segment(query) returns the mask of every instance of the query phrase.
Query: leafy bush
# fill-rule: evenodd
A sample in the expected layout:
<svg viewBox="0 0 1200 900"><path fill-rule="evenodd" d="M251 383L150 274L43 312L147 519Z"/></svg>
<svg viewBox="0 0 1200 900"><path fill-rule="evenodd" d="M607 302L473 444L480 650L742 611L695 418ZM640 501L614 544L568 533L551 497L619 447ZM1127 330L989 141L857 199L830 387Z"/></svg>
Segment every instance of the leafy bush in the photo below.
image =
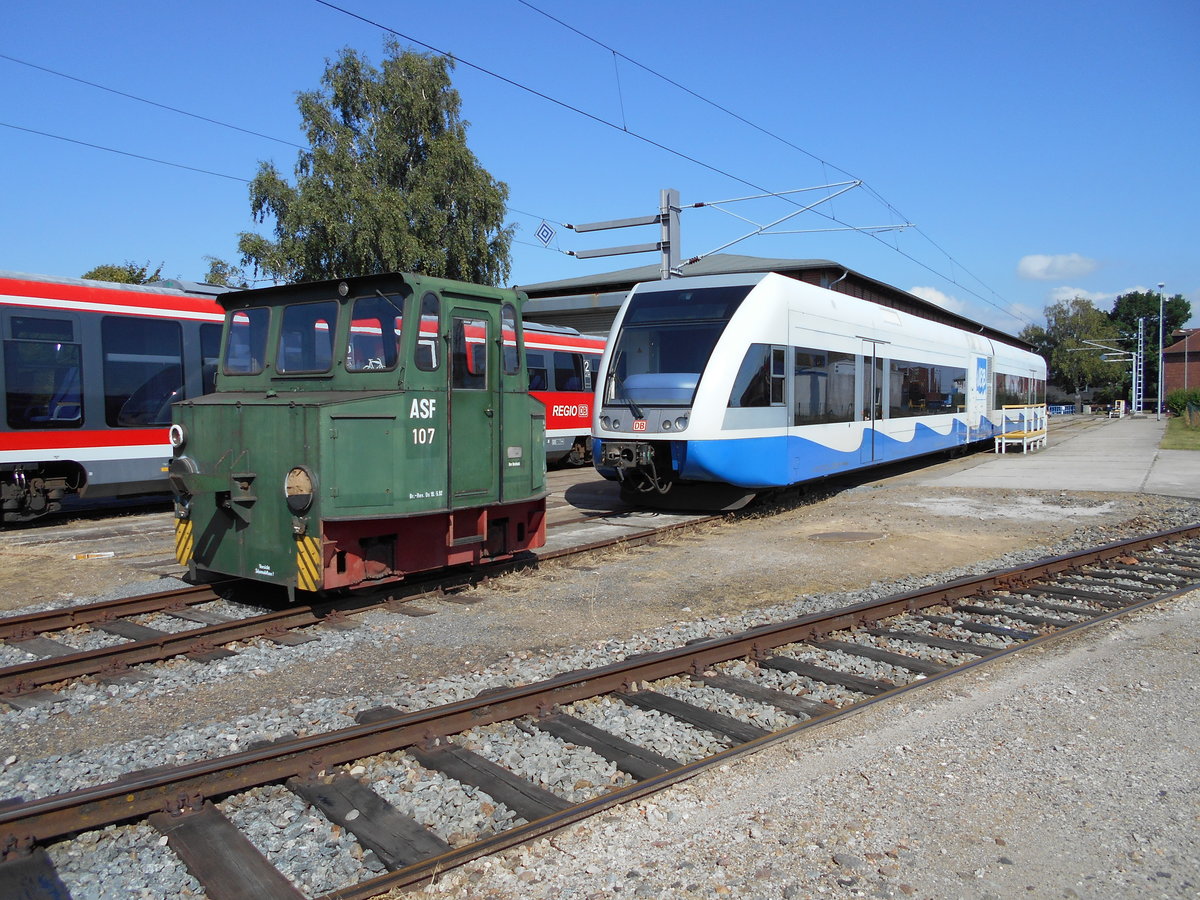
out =
<svg viewBox="0 0 1200 900"><path fill-rule="evenodd" d="M1180 389L1169 392L1166 399L1166 406L1173 415L1182 417L1186 415L1188 406L1195 408L1200 408L1200 389L1191 389L1185 390Z"/></svg>

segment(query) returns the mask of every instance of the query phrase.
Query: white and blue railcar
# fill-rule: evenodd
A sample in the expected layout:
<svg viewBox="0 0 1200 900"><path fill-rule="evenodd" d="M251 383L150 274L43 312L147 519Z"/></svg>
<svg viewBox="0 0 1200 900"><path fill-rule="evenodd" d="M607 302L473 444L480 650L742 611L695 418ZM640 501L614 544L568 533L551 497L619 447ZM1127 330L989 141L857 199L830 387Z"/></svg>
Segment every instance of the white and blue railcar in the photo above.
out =
<svg viewBox="0 0 1200 900"><path fill-rule="evenodd" d="M737 508L759 492L912 457L955 449L1021 426L1021 414L1004 406L1044 403L1046 362L1018 344L940 322L773 273L686 278L640 284L632 290L615 319L602 363L593 423L594 462L602 476L621 481L626 497L650 505Z"/></svg>

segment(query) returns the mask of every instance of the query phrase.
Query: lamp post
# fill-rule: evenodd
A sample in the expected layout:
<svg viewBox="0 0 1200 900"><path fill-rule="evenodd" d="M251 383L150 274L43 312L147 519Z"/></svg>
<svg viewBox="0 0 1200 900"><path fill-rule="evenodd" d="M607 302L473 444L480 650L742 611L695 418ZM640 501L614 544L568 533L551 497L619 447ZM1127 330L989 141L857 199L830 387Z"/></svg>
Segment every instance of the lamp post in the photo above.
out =
<svg viewBox="0 0 1200 900"><path fill-rule="evenodd" d="M1164 389L1164 373L1163 369L1164 357L1163 339L1164 335L1164 291L1165 283L1159 283L1158 287L1160 304L1159 315L1158 382L1156 406L1156 421L1161 421Z"/></svg>

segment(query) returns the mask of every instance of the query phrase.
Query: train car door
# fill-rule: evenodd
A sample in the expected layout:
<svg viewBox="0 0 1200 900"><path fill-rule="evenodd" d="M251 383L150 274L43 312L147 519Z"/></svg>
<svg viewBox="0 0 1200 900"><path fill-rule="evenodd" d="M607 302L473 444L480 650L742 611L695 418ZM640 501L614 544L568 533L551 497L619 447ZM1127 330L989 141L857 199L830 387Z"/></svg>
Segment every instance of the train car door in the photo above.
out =
<svg viewBox="0 0 1200 900"><path fill-rule="evenodd" d="M972 368L968 370L970 382L965 393L965 413L967 417L968 439L973 441L988 437L990 429L984 421L991 408L991 391L992 379L990 358L986 356L975 356L972 360Z"/></svg>
<svg viewBox="0 0 1200 900"><path fill-rule="evenodd" d="M498 499L498 433L499 387L497 343L498 327L496 309L456 303L450 323L450 408L449 412L450 494L451 506L472 506Z"/></svg>
<svg viewBox="0 0 1200 900"><path fill-rule="evenodd" d="M883 418L884 388L883 358L879 354L883 352L887 342L877 341L867 338L862 338L862 354L859 369L860 398L856 418L863 423L863 438L860 447L860 462L867 463L875 461L877 457L876 438L876 425Z"/></svg>

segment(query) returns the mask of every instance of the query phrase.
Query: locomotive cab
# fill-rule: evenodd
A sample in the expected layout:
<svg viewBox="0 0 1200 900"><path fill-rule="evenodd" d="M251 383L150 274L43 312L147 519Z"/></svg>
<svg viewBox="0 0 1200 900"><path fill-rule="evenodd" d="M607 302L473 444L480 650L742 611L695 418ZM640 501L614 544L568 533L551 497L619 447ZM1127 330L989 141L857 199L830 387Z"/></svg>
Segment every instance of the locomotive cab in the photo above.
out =
<svg viewBox="0 0 1200 900"><path fill-rule="evenodd" d="M545 532L544 409L529 396L520 313L524 295L511 291L413 275L392 274L230 293L220 297L226 317L215 393L174 405L169 472L175 499L177 557L194 581L238 578L278 585L294 593L337 590L397 580L414 573L501 558L543 545Z"/></svg>

